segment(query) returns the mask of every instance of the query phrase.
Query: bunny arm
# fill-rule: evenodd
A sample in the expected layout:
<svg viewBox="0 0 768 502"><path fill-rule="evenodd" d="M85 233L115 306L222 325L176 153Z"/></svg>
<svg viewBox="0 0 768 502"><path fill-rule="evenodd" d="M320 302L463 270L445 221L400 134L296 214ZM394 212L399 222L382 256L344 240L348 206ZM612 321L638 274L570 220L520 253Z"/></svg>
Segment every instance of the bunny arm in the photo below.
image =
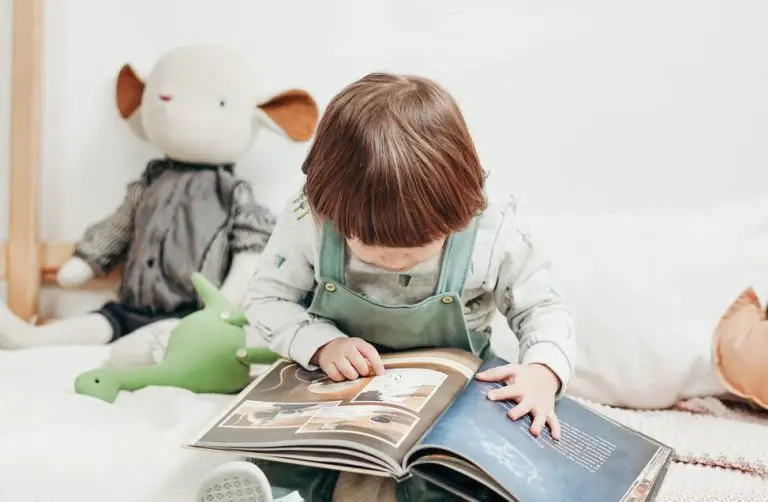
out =
<svg viewBox="0 0 768 502"><path fill-rule="evenodd" d="M233 191L229 239L233 256L229 271L221 287L222 294L234 305L241 305L249 282L256 271L261 253L265 247L275 227L276 218L269 210L256 202L250 184L242 179Z"/></svg>
<svg viewBox="0 0 768 502"><path fill-rule="evenodd" d="M229 272L221 288L222 295L234 305L242 305L247 287L252 277L256 271L260 257L260 253L256 252L241 252L234 256Z"/></svg>
<svg viewBox="0 0 768 502"><path fill-rule="evenodd" d="M135 211L147 185L142 180L129 183L123 202L113 213L104 219L90 226L75 246L74 256L83 260L91 267L95 275L99 276L107 273L124 259L133 236Z"/></svg>

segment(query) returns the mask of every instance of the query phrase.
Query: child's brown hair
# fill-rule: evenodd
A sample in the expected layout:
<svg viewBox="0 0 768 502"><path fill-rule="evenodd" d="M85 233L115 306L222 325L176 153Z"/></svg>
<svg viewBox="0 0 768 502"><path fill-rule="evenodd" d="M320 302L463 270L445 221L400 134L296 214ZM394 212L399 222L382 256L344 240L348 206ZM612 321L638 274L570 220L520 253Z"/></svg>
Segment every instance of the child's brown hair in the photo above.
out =
<svg viewBox="0 0 768 502"><path fill-rule="evenodd" d="M368 75L345 88L331 100L318 126L316 137L302 168L307 177L305 191L310 207L317 219L329 219L343 236L356 238L366 245L398 248L419 247L464 228L485 208L484 173L464 119L454 99L435 82L425 78L376 73Z"/></svg>

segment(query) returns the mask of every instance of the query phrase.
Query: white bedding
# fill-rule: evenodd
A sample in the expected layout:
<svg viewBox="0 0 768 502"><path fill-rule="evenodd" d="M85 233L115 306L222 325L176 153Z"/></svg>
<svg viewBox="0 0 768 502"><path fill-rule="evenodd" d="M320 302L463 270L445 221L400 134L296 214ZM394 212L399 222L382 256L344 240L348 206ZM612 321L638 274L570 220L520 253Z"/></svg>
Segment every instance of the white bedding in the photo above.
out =
<svg viewBox="0 0 768 502"><path fill-rule="evenodd" d="M0 500L19 502L161 502L191 502L199 479L213 467L232 458L226 455L193 451L180 446L193 437L232 397L195 394L181 389L153 387L132 393L121 392L115 403L111 404L74 393L72 383L78 373L99 366L107 354L107 347L62 347L10 352L0 351Z"/></svg>
<svg viewBox="0 0 768 502"><path fill-rule="evenodd" d="M113 405L75 394L72 389L73 379L78 373L100 365L107 354L107 347L64 347L0 353L0 501L31 502L191 502L200 477L217 465L234 457L225 454L198 452L180 447L206 425L232 397L194 394L180 389L153 387L132 393L121 393ZM691 500L691 495L707 488L711 500L765 500L766 480L736 471L676 463L664 491L664 501L679 502ZM661 435L658 428L674 425L663 413L623 412L614 409L617 419L647 432ZM712 431L713 437L732 427L723 417L721 426ZM720 492L716 496L711 490L714 479L720 479ZM693 436L681 434L679 439L688 439L700 447ZM730 498L737 488L745 498ZM294 495L283 500L297 502L300 498ZM711 453L722 460L713 443ZM665 412L679 418L683 412ZM690 420L701 422L706 419L693 416ZM684 426L680 430L692 431L694 427ZM679 441L672 441L674 447L681 448Z"/></svg>

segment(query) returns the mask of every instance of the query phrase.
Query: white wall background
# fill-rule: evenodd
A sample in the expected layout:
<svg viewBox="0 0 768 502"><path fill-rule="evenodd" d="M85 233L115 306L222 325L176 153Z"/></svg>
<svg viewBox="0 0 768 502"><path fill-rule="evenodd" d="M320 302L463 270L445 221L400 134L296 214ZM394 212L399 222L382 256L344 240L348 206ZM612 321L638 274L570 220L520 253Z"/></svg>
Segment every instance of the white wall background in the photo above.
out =
<svg viewBox="0 0 768 502"><path fill-rule="evenodd" d="M185 42L211 41L249 53L263 73L263 88L304 87L324 106L340 87L370 71L413 72L433 77L452 91L462 105L486 168L491 171L491 192L515 191L529 212L613 211L656 205L693 206L742 197L768 184L768 33L765 29L768 4L760 0L654 0L638 2L607 0L504 1L428 0L361 1L357 0L212 1L194 0L71 0L46 2L44 129L41 187L42 237L48 240L75 240L89 223L111 211L123 195L124 187L156 152L133 137L117 115L113 101L114 76L125 61L146 72L160 53ZM239 166L240 173L252 181L261 201L275 208L299 185L301 161L309 145L295 145L267 132ZM10 0L0 0L0 163L0 177L7 179L7 125L9 29ZM58 303L67 312L100 303L100 298L89 297L76 305ZM0 214L7 219L5 185L0 193Z"/></svg>

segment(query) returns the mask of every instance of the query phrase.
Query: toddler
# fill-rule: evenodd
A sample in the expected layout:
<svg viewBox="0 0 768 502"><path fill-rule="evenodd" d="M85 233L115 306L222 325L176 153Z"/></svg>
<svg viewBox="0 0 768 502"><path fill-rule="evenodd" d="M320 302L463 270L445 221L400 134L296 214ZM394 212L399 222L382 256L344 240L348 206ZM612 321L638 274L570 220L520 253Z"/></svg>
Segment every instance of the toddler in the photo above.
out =
<svg viewBox="0 0 768 502"><path fill-rule="evenodd" d="M540 256L520 220L514 198L498 203L486 199L484 171L460 110L450 95L429 79L373 73L346 87L329 103L303 167L305 185L280 216L245 298L247 317L275 351L308 369L319 368L335 382L383 373L380 352L431 347L453 347L467 350L484 359L491 355L490 326L497 309L502 312L519 341L519 362L476 375L478 379L507 383L488 398L518 402L508 415L513 421L529 413L532 417L531 433L538 436L546 425L555 439L561 432L554 411L555 400L565 392L574 368L576 342L573 317L556 287L548 261ZM335 471L255 460L228 463L211 473L201 486L198 500L251 500L225 493L224 485L252 486L265 501L271 498L269 485L299 492L306 502L331 501L339 474ZM396 500L453 500L455 496L415 476L394 487Z"/></svg>

